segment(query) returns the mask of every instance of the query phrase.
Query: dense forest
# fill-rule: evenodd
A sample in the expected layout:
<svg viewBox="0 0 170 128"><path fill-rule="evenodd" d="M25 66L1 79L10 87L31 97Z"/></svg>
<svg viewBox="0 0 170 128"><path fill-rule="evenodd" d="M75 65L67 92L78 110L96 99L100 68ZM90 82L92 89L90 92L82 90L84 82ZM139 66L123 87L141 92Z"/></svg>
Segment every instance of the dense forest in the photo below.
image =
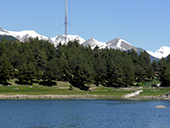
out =
<svg viewBox="0 0 170 128"><path fill-rule="evenodd" d="M67 81L75 87L77 87L83 90L89 90L87 85L93 83L97 86L101 85L109 87L120 87L137 86L139 82L145 82L154 78L155 78L155 72L157 72L161 81L163 86L170 86L170 56L167 57L167 59L163 58L158 62L154 60L151 64L150 58L147 52L142 52L138 55L133 49L128 51L123 51L112 49L99 49L99 47L95 47L92 51L91 46L85 47L79 44L77 40L70 42L66 45L59 44L57 47L47 41L43 40L35 39L29 39L29 41L23 43L18 41L11 41L4 38L0 43L0 84L7 85L9 79L16 79L16 83L21 84L29 85L35 82L37 82L42 85L46 85L50 86L55 85L54 79L55 80Z"/></svg>

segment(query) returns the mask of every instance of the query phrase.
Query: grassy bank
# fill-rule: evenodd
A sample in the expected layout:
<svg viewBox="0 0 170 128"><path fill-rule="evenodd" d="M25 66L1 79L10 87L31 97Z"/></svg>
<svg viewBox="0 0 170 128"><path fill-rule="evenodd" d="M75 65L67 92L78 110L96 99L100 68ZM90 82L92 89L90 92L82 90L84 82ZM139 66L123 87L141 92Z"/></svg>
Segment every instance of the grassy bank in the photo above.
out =
<svg viewBox="0 0 170 128"><path fill-rule="evenodd" d="M19 85L14 82L16 80L12 80L8 82L11 83L11 86L0 86L0 94L7 95L47 95L71 95L84 95L93 96L93 95L101 97L99 96L101 96L117 98L122 98L122 96L135 91L143 89L142 90L144 91L138 95L138 97L143 96L156 96L170 92L170 88L154 88L148 85L146 86L141 87L121 88L115 88L99 86L98 87L94 85L89 85L90 87L90 91L83 91L77 88L74 88L73 86L73 90L69 90L70 84L71 83L65 82L57 81L57 85L52 87L44 86L34 83L32 86L28 85Z"/></svg>
<svg viewBox="0 0 170 128"><path fill-rule="evenodd" d="M50 94L55 95L109 95L120 96L120 97L125 94L132 92L133 91L127 91L119 89L113 88L109 88L103 87L101 86L97 87L94 85L90 85L91 89L90 91L83 91L77 88L74 88L73 86L73 90L69 90L70 86L70 83L66 82L64 82L58 81L56 86L48 87L49 86L44 86L36 84L31 85L33 86L27 85L20 85L13 83L12 86L0 86L0 94L13 95L18 94L35 95L46 95ZM10 81L11 83L13 82L11 81Z"/></svg>

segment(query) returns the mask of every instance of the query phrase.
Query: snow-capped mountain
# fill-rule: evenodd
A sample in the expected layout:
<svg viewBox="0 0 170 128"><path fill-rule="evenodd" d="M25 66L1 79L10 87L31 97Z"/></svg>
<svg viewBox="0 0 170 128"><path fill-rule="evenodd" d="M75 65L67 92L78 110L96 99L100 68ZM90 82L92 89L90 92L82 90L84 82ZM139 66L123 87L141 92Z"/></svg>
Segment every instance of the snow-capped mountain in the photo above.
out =
<svg viewBox="0 0 170 128"><path fill-rule="evenodd" d="M133 48L134 50L135 47L126 41L122 39L118 38L116 38L110 41L106 42L106 44L108 48L119 49L124 51L125 50L129 50Z"/></svg>
<svg viewBox="0 0 170 128"><path fill-rule="evenodd" d="M13 41L17 40L18 40L18 39L12 36L9 32L4 29L0 28L0 40L2 40L4 38L11 40L15 40Z"/></svg>
<svg viewBox="0 0 170 128"><path fill-rule="evenodd" d="M56 47L61 41L61 44L65 44L66 43L65 39L65 35L59 35L50 39L53 41L53 42ZM85 43L85 39L84 39L77 35L67 35L67 43L70 41L78 40L81 45L84 41Z"/></svg>
<svg viewBox="0 0 170 128"><path fill-rule="evenodd" d="M97 45L99 48L100 49L104 48L108 47L106 48L118 49L124 51L130 50L133 49L138 52L144 51L145 50L135 47L126 41L122 39L118 38L116 38L110 41L106 42L100 42L92 38L89 39L83 43L81 44L86 47L88 46L92 46L91 47L93 50Z"/></svg>
<svg viewBox="0 0 170 128"><path fill-rule="evenodd" d="M108 48L117 49L124 51L130 50L133 49L139 54L141 52L145 50L140 48L139 48L132 45L126 41L122 39L118 38L116 38L110 41L106 42L106 45Z"/></svg>
<svg viewBox="0 0 170 128"><path fill-rule="evenodd" d="M33 30L27 30L18 32L13 31L9 31L10 34L21 41L22 42L26 41L30 38L37 38L38 36L38 39L43 40L47 40L51 42L52 44L52 40L48 37L44 36L40 34L39 34Z"/></svg>
<svg viewBox="0 0 170 128"><path fill-rule="evenodd" d="M119 50L125 51L133 49L138 53L139 53L142 51L144 51L144 49L138 48L132 45L126 41L122 39L118 38L116 38L110 41L106 42L100 42L92 38L86 40L77 35L68 35L67 38L67 42L77 40L79 41L79 43L86 47L90 45L93 50L97 45L99 48L99 49L106 48L121 49ZM9 39L9 38L14 40L17 39L22 42L27 41L31 36L31 38L35 38L37 37L41 40L47 40L52 43L56 46L61 42L61 44L67 43L65 41L65 35L59 35L55 37L51 38L44 36L38 33L33 30L28 30L16 32L17 31L8 31L2 28L0 28L0 39L2 39L4 37ZM160 59L163 57L165 58L166 57L170 54L170 47L164 46L155 52L147 51L150 54L151 60L157 60L157 58Z"/></svg>
<svg viewBox="0 0 170 128"><path fill-rule="evenodd" d="M166 58L170 53L170 47L164 46L162 47L155 52L147 51L149 54L157 58L161 59L162 57Z"/></svg>
<svg viewBox="0 0 170 128"><path fill-rule="evenodd" d="M0 35L7 36L11 36L17 39L22 42L26 41L30 38L36 38L37 37L41 40L47 40L52 43L53 43L51 39L48 37L44 36L40 34L39 34L33 30L26 30L17 32L15 31L8 31L4 29L0 28Z"/></svg>
<svg viewBox="0 0 170 128"><path fill-rule="evenodd" d="M85 47L89 46L93 49L97 46L101 49L102 48L106 48L106 43L104 42L100 42L92 38L89 39L83 43L81 44Z"/></svg>
<svg viewBox="0 0 170 128"><path fill-rule="evenodd" d="M11 36L11 34L6 30L0 27L0 35L2 35L3 37L3 35L7 36Z"/></svg>

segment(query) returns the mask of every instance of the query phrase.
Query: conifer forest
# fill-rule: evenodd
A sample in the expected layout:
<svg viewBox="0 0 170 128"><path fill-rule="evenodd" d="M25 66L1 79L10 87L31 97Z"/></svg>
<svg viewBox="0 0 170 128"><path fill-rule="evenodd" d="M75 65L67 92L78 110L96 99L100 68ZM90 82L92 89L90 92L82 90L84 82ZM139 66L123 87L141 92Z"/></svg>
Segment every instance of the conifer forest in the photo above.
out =
<svg viewBox="0 0 170 128"><path fill-rule="evenodd" d="M96 46L93 50L90 46L86 47L80 45L77 40L68 42L68 45L59 43L56 47L52 44L45 40L33 39L32 38L25 42L13 41L7 40L4 38L0 43L0 84L8 85L8 80L12 79L16 79L16 83L24 85L30 85L36 82L41 85L52 86L56 84L55 81L67 81L73 86L81 89L82 90L88 90L88 84L94 84L97 86L102 85L106 87L121 87L138 86L138 83L145 82L157 78L162 82L162 86L170 86L170 56L160 59L158 62L156 61L151 62L149 55L146 51L142 52L139 55L135 50L123 51L112 49L100 49ZM155 75L156 72L159 75Z"/></svg>

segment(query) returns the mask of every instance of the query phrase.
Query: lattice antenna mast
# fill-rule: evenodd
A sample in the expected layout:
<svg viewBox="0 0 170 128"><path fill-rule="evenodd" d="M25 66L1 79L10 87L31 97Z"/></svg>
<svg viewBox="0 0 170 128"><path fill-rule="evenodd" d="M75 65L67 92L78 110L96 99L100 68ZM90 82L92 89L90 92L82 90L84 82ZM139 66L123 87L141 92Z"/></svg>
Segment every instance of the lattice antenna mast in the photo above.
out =
<svg viewBox="0 0 170 128"><path fill-rule="evenodd" d="M67 23L68 25L67 20L67 0L65 0L65 41L67 44Z"/></svg>

